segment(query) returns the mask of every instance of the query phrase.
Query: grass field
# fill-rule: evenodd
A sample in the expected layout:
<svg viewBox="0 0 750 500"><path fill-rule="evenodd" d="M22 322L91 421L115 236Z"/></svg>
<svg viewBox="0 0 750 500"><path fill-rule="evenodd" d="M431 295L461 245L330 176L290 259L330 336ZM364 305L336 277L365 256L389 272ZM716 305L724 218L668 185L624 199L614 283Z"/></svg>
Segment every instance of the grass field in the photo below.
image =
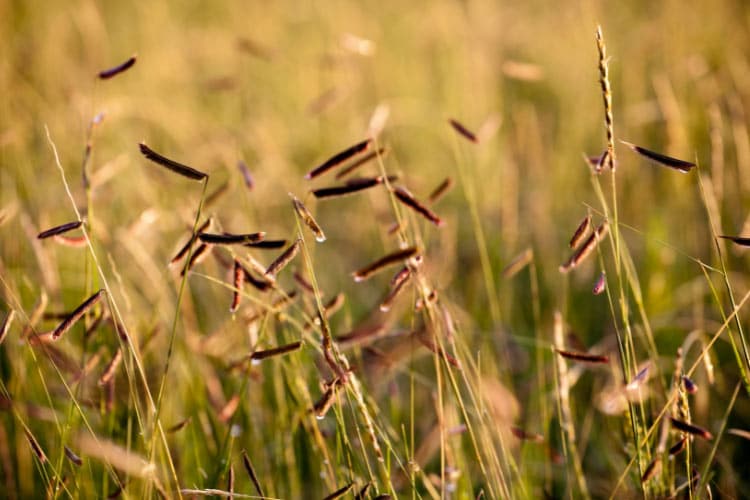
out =
<svg viewBox="0 0 750 500"><path fill-rule="evenodd" d="M47 2L0 2L0 464L0 498L386 498L746 498L750 397L748 242L718 237L750 235L750 12L742 1L524 2L291 2ZM305 175L341 151L368 139L367 148L320 175ZM39 238L41 232L77 220L83 224L61 235ZM133 66L107 79L97 76L136 55ZM582 220L591 222L576 249L568 244ZM323 197L332 186L361 190L347 196ZM692 164L677 163L648 157L648 149ZM369 154L369 159L348 175L343 170Z"/></svg>

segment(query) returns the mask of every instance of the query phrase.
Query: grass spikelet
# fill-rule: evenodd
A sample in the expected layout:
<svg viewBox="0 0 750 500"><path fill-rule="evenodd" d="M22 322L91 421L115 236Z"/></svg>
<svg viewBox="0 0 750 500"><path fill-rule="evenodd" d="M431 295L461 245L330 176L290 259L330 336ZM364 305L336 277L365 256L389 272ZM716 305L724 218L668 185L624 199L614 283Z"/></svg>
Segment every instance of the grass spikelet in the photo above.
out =
<svg viewBox="0 0 750 500"><path fill-rule="evenodd" d="M246 243L245 242L244 246L250 248L269 250L282 248L287 245L287 240L264 240L256 242Z"/></svg>
<svg viewBox="0 0 750 500"><path fill-rule="evenodd" d="M239 395L236 394L230 398L230 399L219 411L217 417L220 422L226 423L230 420L238 408L239 407L240 399Z"/></svg>
<svg viewBox="0 0 750 500"><path fill-rule="evenodd" d="M606 221L601 225L599 226L579 248L579 249L574 252L567 262L560 266L560 272L565 273L576 267L590 255L596 247L598 243L606 234L608 230L608 225Z"/></svg>
<svg viewBox="0 0 750 500"><path fill-rule="evenodd" d="M451 177L447 177L432 191L428 197L429 204L435 204L441 199L452 189L454 185L454 181Z"/></svg>
<svg viewBox="0 0 750 500"><path fill-rule="evenodd" d="M648 379L651 364L647 363L633 378L626 386L626 390L630 391L634 391L641 387Z"/></svg>
<svg viewBox="0 0 750 500"><path fill-rule="evenodd" d="M343 496L347 493L354 487L354 483L349 483L349 484L335 491L324 498L323 500L334 500L339 498Z"/></svg>
<svg viewBox="0 0 750 500"><path fill-rule="evenodd" d="M643 474L641 478L641 483L645 483L654 477L658 475L661 471L662 465L662 461L660 457L656 457L647 467Z"/></svg>
<svg viewBox="0 0 750 500"><path fill-rule="evenodd" d="M608 71L608 59L606 53L606 48L603 37L601 26L597 26L596 36L596 40L599 58L598 57L599 79L602 93L605 115L605 127L607 142L606 161L611 170L615 170L615 156L614 133L614 127L612 109L612 97Z"/></svg>
<svg viewBox="0 0 750 500"><path fill-rule="evenodd" d="M313 411L317 419L323 419L331 407L335 400L336 393L341 384L340 380L338 378L334 378L331 382L327 384L327 387L320 399L313 405Z"/></svg>
<svg viewBox="0 0 750 500"><path fill-rule="evenodd" d="M233 500L234 496L235 478L234 466L230 465L228 472L227 485L227 490L229 494L228 497L231 500Z"/></svg>
<svg viewBox="0 0 750 500"><path fill-rule="evenodd" d="M190 238L171 260L169 264L175 264L180 260L186 255L187 255L190 249L197 239L199 234L203 233L210 226L212 222L212 218L210 216L205 222L201 224L196 233L190 237Z"/></svg>
<svg viewBox="0 0 750 500"><path fill-rule="evenodd" d="M7 314L0 326L0 343L1 345L9 331L15 316L15 310L11 309Z"/></svg>
<svg viewBox="0 0 750 500"><path fill-rule="evenodd" d="M360 158L345 167L338 172L335 177L338 180L343 178L352 173L356 170L374 159L378 157L384 157L389 151L385 148L380 148L364 155Z"/></svg>
<svg viewBox="0 0 750 500"><path fill-rule="evenodd" d="M129 475L142 478L149 478L153 477L156 470L155 464L147 460L142 456L113 442L100 437L96 437L86 434L82 434L77 439L77 445L82 455L99 460Z"/></svg>
<svg viewBox="0 0 750 500"><path fill-rule="evenodd" d="M243 281L250 283L253 287L262 292L268 291L268 290L273 288L274 282L263 279L257 278L246 268L240 263L240 266L243 271L244 276ZM265 270L262 271L265 272Z"/></svg>
<svg viewBox="0 0 750 500"><path fill-rule="evenodd" d="M449 119L449 123L454 130L459 134L471 142L477 144L478 142L477 136L466 127L456 120L454 119Z"/></svg>
<svg viewBox="0 0 750 500"><path fill-rule="evenodd" d="M683 386L686 393L692 395L698 393L698 387L696 383L691 379L685 375L681 376Z"/></svg>
<svg viewBox="0 0 750 500"><path fill-rule="evenodd" d="M502 274L503 278L508 279L514 276L532 262L533 258L533 251L531 248L527 248L519 254L503 269Z"/></svg>
<svg viewBox="0 0 750 500"><path fill-rule="evenodd" d="M587 215L581 222L576 229L569 243L569 248L575 249L587 234L590 227L592 219L590 215Z"/></svg>
<svg viewBox="0 0 750 500"><path fill-rule="evenodd" d="M696 165L695 163L678 159L655 152L628 142L621 140L621 142L635 152L657 164L671 168L679 171L682 173L687 173Z"/></svg>
<svg viewBox="0 0 750 500"><path fill-rule="evenodd" d="M345 196L355 194L384 183L384 179L381 175L377 177L352 179L347 181L345 185L321 188L313 190L312 193L316 198L320 199ZM389 183L391 180L396 181L396 176L389 176Z"/></svg>
<svg viewBox="0 0 750 500"><path fill-rule="evenodd" d="M82 224L82 221L75 221L66 223L49 229L41 232L37 236L38 239L44 239L65 233L66 232L79 228Z"/></svg>
<svg viewBox="0 0 750 500"><path fill-rule="evenodd" d="M590 354L582 352L557 349L556 348L556 352L562 357L571 360L579 362L590 363L609 363L609 357L605 355L598 355Z"/></svg>
<svg viewBox="0 0 750 500"><path fill-rule="evenodd" d="M735 428L731 428L727 430L728 433L736 436L741 437L747 440L750 440L750 431Z"/></svg>
<svg viewBox="0 0 750 500"><path fill-rule="evenodd" d="M397 272L392 278L389 284L393 289L398 286L409 278L411 274L411 270L406 266L405 266Z"/></svg>
<svg viewBox="0 0 750 500"><path fill-rule="evenodd" d="M87 299L79 306L65 319L60 324L52 333L51 340L57 340L64 334L85 314L99 301L105 292L104 288L99 290Z"/></svg>
<svg viewBox="0 0 750 500"><path fill-rule="evenodd" d="M295 195L290 192L288 194L292 200L292 203L296 213L313 234L317 242L325 242L326 237L323 231L310 212L306 207Z"/></svg>
<svg viewBox="0 0 750 500"><path fill-rule="evenodd" d="M719 235L718 237L723 239L727 239L738 245L743 246L750 246L750 237L730 236L723 235Z"/></svg>
<svg viewBox="0 0 750 500"><path fill-rule="evenodd" d="M83 465L83 460L67 446L64 446L64 453L67 458L75 465L79 467Z"/></svg>
<svg viewBox="0 0 750 500"><path fill-rule="evenodd" d="M356 499L354 500L365 500L368 498L367 495L372 485L373 484L369 482L363 486L356 494L354 498Z"/></svg>
<svg viewBox="0 0 750 500"><path fill-rule="evenodd" d="M105 368L101 376L98 381L99 387L104 386L111 381L114 377L117 368L122 360L122 349L118 347L118 349L113 357Z"/></svg>
<svg viewBox="0 0 750 500"><path fill-rule="evenodd" d="M74 248L84 248L86 245L86 240L85 236L74 237L63 235L53 235L53 240L60 245L69 247Z"/></svg>
<svg viewBox="0 0 750 500"><path fill-rule="evenodd" d="M533 442L536 443L544 443L544 436L538 433L529 432L522 429L518 427L513 426L510 430L513 435L520 440Z"/></svg>
<svg viewBox="0 0 750 500"><path fill-rule="evenodd" d="M192 254L190 259L183 268L180 274L182 277L188 272L192 270L194 266L202 261L206 257L213 246L205 243L202 243Z"/></svg>
<svg viewBox="0 0 750 500"><path fill-rule="evenodd" d="M172 434L177 432L184 428L185 427L192 421L192 417L188 417L166 429L167 434Z"/></svg>
<svg viewBox="0 0 750 500"><path fill-rule="evenodd" d="M669 448L668 452L671 457L673 457L679 454L686 449L687 441L687 437L681 437L675 444Z"/></svg>
<svg viewBox="0 0 750 500"><path fill-rule="evenodd" d="M706 440L711 440L713 437L711 433L707 430L699 426L677 419L673 417L670 417L671 422L673 427L678 430L685 433L698 436Z"/></svg>
<svg viewBox="0 0 750 500"><path fill-rule="evenodd" d="M416 199L406 188L399 186L394 188L393 192L396 197L401 203L415 211L434 224L439 227L443 224L443 221L433 212L423 204Z"/></svg>
<svg viewBox="0 0 750 500"><path fill-rule="evenodd" d="M602 271L596 281L592 289L592 293L595 295L600 295L605 291L606 287L606 272Z"/></svg>
<svg viewBox="0 0 750 500"><path fill-rule="evenodd" d="M241 234L221 233L223 234L203 233L198 234L198 238L204 243L215 245L220 245L251 244L263 241L265 237L266 232L257 232L255 233Z"/></svg>
<svg viewBox="0 0 750 500"><path fill-rule="evenodd" d="M44 464L47 460L47 457L36 439L31 433L28 429L24 428L24 432L27 439L34 453L37 457L40 462Z"/></svg>
<svg viewBox="0 0 750 500"><path fill-rule="evenodd" d="M254 361L259 361L264 360L268 358L282 355L290 353L296 351L300 349L302 345L302 341L298 341L289 344L266 350L256 351L250 355L250 359Z"/></svg>
<svg viewBox="0 0 750 500"><path fill-rule="evenodd" d="M124 62L118 65L108 69L100 71L98 74L99 79L105 80L113 77L127 70L133 66L136 62L137 58L137 54L134 54Z"/></svg>
<svg viewBox="0 0 750 500"><path fill-rule="evenodd" d="M412 257L418 253L418 247L410 247L405 249L399 250L388 254L368 265L354 272L352 275L356 282L360 282L368 279L380 271L391 265L395 264Z"/></svg>
<svg viewBox="0 0 750 500"><path fill-rule="evenodd" d="M405 285L409 280L411 273L407 273L404 278L397 281L395 285L393 285L391 289L385 298L384 298L379 307L380 311L385 312L390 310L394 301L403 289Z"/></svg>
<svg viewBox="0 0 750 500"><path fill-rule="evenodd" d="M242 450L242 454L243 464L259 496L264 497L265 495L259 482L259 481L246 450Z"/></svg>
<svg viewBox="0 0 750 500"><path fill-rule="evenodd" d="M287 248L281 255L269 265L264 274L265 276L274 278L282 269L286 267L297 254L299 252L301 245L301 240L297 239L294 243Z"/></svg>
<svg viewBox="0 0 750 500"><path fill-rule="evenodd" d="M240 305L242 294L242 289L244 282L246 271L238 260L235 258L233 269L233 286L234 286L232 302L229 310L233 313L237 311Z"/></svg>
<svg viewBox="0 0 750 500"><path fill-rule="evenodd" d="M253 177L246 163L241 160L237 162L237 166L243 178L244 183L248 190L253 190L255 185Z"/></svg>
<svg viewBox="0 0 750 500"><path fill-rule="evenodd" d="M310 180L322 174L346 161L356 155L366 151L370 146L373 140L367 139L338 153L337 153L305 175L305 179Z"/></svg>
<svg viewBox="0 0 750 500"><path fill-rule="evenodd" d="M330 317L343 307L345 300L345 296L343 293L339 293L323 305L324 312L326 317Z"/></svg>
<svg viewBox="0 0 750 500"><path fill-rule="evenodd" d="M140 150L144 157L156 164L160 165L177 174L193 180L202 181L208 177L208 174L197 170L193 168L165 157L149 148L145 143L141 142L139 145Z"/></svg>

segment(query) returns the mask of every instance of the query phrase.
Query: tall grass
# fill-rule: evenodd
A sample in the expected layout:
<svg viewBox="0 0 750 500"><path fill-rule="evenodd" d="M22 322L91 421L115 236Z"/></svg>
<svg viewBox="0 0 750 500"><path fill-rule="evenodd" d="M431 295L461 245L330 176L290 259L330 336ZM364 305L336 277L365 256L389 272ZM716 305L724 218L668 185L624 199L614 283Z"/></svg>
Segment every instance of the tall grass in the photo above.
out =
<svg viewBox="0 0 750 500"><path fill-rule="evenodd" d="M0 3L0 289L0 323L10 316L0 346L0 498L260 496L271 498L397 497L408 498L670 497L741 496L750 486L745 474L743 431L748 430L747 250L719 235L746 235L750 150L747 123L748 32L741 2L726 0L687 9L671 2L561 4L476 2L280 3L98 3L82 0L63 5ZM372 134L373 158L347 177L335 178L343 166L305 180L305 173ZM210 233L265 233L269 248L211 243L188 271L187 265L199 251L198 229L211 217ZM591 254L561 271L576 224L589 215L594 229L607 222L608 234L591 242ZM618 139L698 164L684 175L619 146ZM143 157L142 143L207 175L186 178ZM317 198L314 190L368 176L369 187L349 196ZM97 289L105 292L56 341L49 334ZM606 150L618 167L597 172L581 159ZM63 238L36 238L44 230L74 220L83 224ZM368 264L412 246L418 251L375 270ZM136 54L135 64L108 80L96 76ZM429 194L448 177L456 186L434 202ZM268 266L294 243L296 252L276 270ZM396 272L408 277L396 295L389 283ZM194 238L185 257L169 265L179 248ZM601 273L607 280L603 294L591 293ZM237 162L245 162L254 180L251 188ZM337 313L330 305L339 293L345 301ZM580 362L590 353L607 363Z"/></svg>

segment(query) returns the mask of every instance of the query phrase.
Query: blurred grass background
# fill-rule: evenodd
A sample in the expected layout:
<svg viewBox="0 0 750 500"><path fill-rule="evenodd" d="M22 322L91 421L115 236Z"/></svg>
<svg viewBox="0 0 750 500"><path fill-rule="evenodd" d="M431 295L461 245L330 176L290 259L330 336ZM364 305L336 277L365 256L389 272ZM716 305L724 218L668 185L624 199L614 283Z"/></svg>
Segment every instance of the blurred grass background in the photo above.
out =
<svg viewBox="0 0 750 500"><path fill-rule="evenodd" d="M750 68L749 11L743 1L694 2L493 2L481 0L461 2L0 2L0 261L2 318L14 308L17 320L0 348L4 412L0 413L0 473L7 498L107 496L124 484L124 497L155 495L154 482L92 457L80 469L62 460L63 445L76 449L78 434L93 434L157 465L155 475L171 497L181 488L226 488L231 464L239 493L256 494L242 468L240 450L247 449L267 495L282 498L320 498L348 483L406 497L582 496L571 476L558 424L552 350L552 320L555 309L586 346L600 344L617 359L614 325L622 325L606 298L590 294L595 278L613 259L604 251L567 277L559 273L573 229L588 212L601 222L601 206L581 154L598 155L605 146L594 31L601 24L609 53L616 137L700 164L687 176L652 165L618 144L619 229L637 270L646 322L637 309L637 293L626 288L637 359L652 360L653 398L637 407L649 425L666 405L677 346L694 330L708 340L731 311L728 291L741 298L748 289L743 250L720 243L730 287L725 289L721 272L704 272L697 261L722 269L706 213L713 210L718 234L743 234L750 197L750 140L747 128ZM295 193L313 208L329 239L322 246L305 237L317 283L327 299L344 292L347 304L330 322L335 337L367 321L386 323L393 334L417 328L423 316L412 309L417 290L388 316L374 311L388 288L385 277L354 284L349 273L398 246L398 239L386 232L395 215L385 191L314 203L303 174L332 154L363 139L377 107L391 110L378 143L390 149L382 165L422 200L448 175L457 185L434 209L447 221L439 230L408 214L407 239L425 248L424 273L458 326L455 352L465 371L455 370L420 346L380 377L363 349L346 350L383 440L386 463L380 466L367 439L361 409L350 394L321 422L305 412L321 394L318 381L328 377L319 362L315 335L300 328L315 308L307 294L284 317L269 315L249 331L242 318L273 300L252 290L237 316L228 313L231 281L221 262L209 258L187 282L160 420L165 428L191 417L187 427L167 436L170 457L153 436L147 400L132 357L118 370L112 407L95 379L120 345L111 324L84 342L80 325L55 346L81 366L98 353L102 362L80 384L22 339L22 330L49 331L56 321L29 319L42 294L48 296L47 312L70 311L103 284L89 251L36 240L38 231L76 218L46 137L45 124L57 147L77 207L84 212L102 271L135 344L158 332L140 354L152 394L158 393L180 286L179 275L165 265L191 232L201 195L201 187L152 165L138 154L138 141L210 174L208 194L226 183L228 191L205 208L229 232L267 231L269 237L293 240L298 232L287 192ZM616 364L584 374L571 390L584 474L593 497L667 494L687 478L684 464L652 485L641 486L637 466L625 472L634 447L624 415L605 415L592 404L622 373ZM743 390L725 420L740 369L724 335L711 353L717 377L712 386L700 368L694 376L702 390L693 398L692 418L716 433L721 423L747 428L748 394ZM729 434L713 445L696 442L687 463L708 467L713 493L736 498L748 489L742 439ZM302 351L238 370L229 368L242 354L303 339ZM93 129L89 192L81 184L81 165L90 121L100 112L105 119ZM534 250L533 265L511 279L502 279L501 270L526 247ZM455 134L447 119L456 118L473 130L496 130L474 146ZM138 53L135 67L107 82L95 74ZM545 444L521 442L505 432L513 425L545 435ZM23 429L35 435L50 461L38 464ZM446 435L448 428L473 422L479 438ZM246 161L257 185L248 191L235 164ZM236 394L239 409L223 422L218 411ZM415 459L419 446L436 440L435 451ZM686 367L699 358L696 348L686 353ZM258 251L254 255L266 265L275 255ZM295 285L288 271L281 279L286 290ZM659 352L656 358L647 349L650 334ZM699 179L715 204L702 198ZM309 274L302 257L293 265Z"/></svg>

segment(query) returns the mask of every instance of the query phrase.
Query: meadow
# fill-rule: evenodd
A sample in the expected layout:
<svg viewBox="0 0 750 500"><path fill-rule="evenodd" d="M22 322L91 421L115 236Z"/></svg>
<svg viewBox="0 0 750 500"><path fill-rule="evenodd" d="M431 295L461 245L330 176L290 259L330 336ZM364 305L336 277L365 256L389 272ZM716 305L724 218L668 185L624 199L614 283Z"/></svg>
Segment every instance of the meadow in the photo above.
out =
<svg viewBox="0 0 750 500"><path fill-rule="evenodd" d="M744 498L750 490L747 449L750 444L749 251L750 239L750 12L744 2L542 1L123 2L8 0L0 5L0 498Z"/></svg>

